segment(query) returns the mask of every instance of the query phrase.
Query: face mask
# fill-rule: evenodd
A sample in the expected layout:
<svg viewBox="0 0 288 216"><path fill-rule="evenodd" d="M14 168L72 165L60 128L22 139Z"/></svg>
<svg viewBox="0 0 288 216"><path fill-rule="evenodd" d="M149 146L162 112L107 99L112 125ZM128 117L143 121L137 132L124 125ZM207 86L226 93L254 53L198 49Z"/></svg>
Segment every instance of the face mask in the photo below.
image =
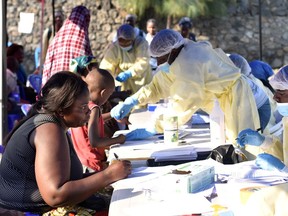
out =
<svg viewBox="0 0 288 216"><path fill-rule="evenodd" d="M156 72L161 71L166 72L164 73L169 73L170 68L170 64L169 66L168 62L166 62L162 64L157 67Z"/></svg>
<svg viewBox="0 0 288 216"><path fill-rule="evenodd" d="M120 46L120 47L123 51L127 51L127 52L131 50L132 48L132 43L130 46L124 47Z"/></svg>
<svg viewBox="0 0 288 216"><path fill-rule="evenodd" d="M288 116L288 103L277 103L277 109L279 113L283 116Z"/></svg>
<svg viewBox="0 0 288 216"><path fill-rule="evenodd" d="M169 63L168 63L171 53L172 52L170 52L166 62L165 62L161 64L157 67L156 72L161 71L166 72L164 73L169 73L170 67Z"/></svg>

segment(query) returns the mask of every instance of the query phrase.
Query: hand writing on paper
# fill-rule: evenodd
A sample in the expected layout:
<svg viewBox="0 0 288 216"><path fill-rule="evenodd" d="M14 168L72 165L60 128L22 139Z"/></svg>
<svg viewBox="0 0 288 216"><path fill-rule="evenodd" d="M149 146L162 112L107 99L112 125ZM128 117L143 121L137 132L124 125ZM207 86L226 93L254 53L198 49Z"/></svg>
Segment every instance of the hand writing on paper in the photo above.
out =
<svg viewBox="0 0 288 216"><path fill-rule="evenodd" d="M132 166L131 167L131 162L127 160L122 160L116 159L118 160L113 160L110 165L109 165L107 169L103 170L109 172L108 175L111 175L115 182L121 179L125 178L129 175L131 174Z"/></svg>

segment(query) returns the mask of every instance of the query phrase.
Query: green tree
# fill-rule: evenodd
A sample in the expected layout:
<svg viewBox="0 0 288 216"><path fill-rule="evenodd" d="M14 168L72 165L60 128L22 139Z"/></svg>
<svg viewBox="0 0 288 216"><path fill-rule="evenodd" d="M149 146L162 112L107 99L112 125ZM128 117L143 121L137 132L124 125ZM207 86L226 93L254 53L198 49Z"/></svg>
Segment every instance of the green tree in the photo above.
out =
<svg viewBox="0 0 288 216"><path fill-rule="evenodd" d="M226 14L227 9L231 4L235 4L237 0L115 0L121 8L125 9L129 13L137 14L140 18L144 15L149 8L153 8L155 14L161 15L167 17L167 28L171 28L172 17L178 18L184 16L192 17L193 18L201 16L205 17L214 16L214 17L218 16L222 16Z"/></svg>

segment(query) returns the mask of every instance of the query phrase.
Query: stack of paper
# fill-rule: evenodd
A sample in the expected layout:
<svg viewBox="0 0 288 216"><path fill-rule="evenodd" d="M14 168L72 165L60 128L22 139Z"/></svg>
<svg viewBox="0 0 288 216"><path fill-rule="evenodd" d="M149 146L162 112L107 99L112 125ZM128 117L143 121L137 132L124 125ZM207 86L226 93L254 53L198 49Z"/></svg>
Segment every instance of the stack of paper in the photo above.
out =
<svg viewBox="0 0 288 216"><path fill-rule="evenodd" d="M286 173L281 172L277 171L272 171L264 170L260 168L255 165L255 161L248 161L246 162L231 165L215 164L214 163L216 173L218 176L218 178L225 179L229 182L248 183L257 183L265 185L275 185L288 182L288 174Z"/></svg>
<svg viewBox="0 0 288 216"><path fill-rule="evenodd" d="M197 153L194 147L192 146L187 146L183 147L177 147L166 149L159 150L152 153L151 157L154 158L156 162L163 161L171 161L190 160L196 160L197 156Z"/></svg>

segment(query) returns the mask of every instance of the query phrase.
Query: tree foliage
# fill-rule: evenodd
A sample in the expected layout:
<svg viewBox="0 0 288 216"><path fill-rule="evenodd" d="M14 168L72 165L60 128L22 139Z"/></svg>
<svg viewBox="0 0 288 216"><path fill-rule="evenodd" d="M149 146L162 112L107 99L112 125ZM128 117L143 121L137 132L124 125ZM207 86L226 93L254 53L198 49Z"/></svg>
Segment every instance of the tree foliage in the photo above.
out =
<svg viewBox="0 0 288 216"><path fill-rule="evenodd" d="M137 14L139 17L143 16L148 8L153 8L156 13L163 16L170 16L177 17L186 16L194 18L201 16L207 17L212 16L222 16L226 14L227 8L230 5L236 3L237 0L115 0L119 5L120 7L124 9L129 13Z"/></svg>

